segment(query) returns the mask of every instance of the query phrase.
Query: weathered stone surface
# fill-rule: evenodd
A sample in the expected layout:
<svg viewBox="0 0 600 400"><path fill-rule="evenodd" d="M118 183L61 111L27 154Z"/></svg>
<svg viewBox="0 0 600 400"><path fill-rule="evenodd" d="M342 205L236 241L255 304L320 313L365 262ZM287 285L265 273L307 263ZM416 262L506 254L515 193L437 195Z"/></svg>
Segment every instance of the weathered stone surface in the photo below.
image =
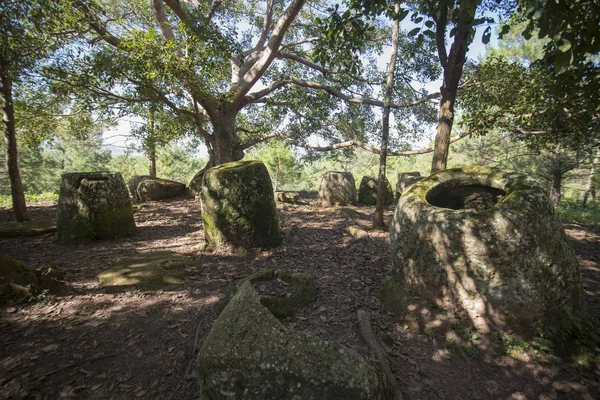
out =
<svg viewBox="0 0 600 400"><path fill-rule="evenodd" d="M187 191L186 186L182 183L170 180L158 178L152 178L148 176L135 176L130 179L128 184L130 192L134 201L156 201L165 200L178 197L184 195Z"/></svg>
<svg viewBox="0 0 600 400"><path fill-rule="evenodd" d="M359 188L358 195L358 202L365 205L376 205L377 193L377 187L378 183L377 179L368 176L364 176L361 181ZM394 199L390 183L386 180L386 189L384 201L384 205L389 205L393 204Z"/></svg>
<svg viewBox="0 0 600 400"><path fill-rule="evenodd" d="M345 231L349 233L351 235L356 239L358 240L362 240L369 239L369 235L368 232L361 228L356 226L350 226L346 228L345 227Z"/></svg>
<svg viewBox="0 0 600 400"><path fill-rule="evenodd" d="M356 203L356 190L355 181L352 174L349 172L339 172L331 171L325 173L322 178L320 186L318 198L321 205L325 207L343 205L352 205Z"/></svg>
<svg viewBox="0 0 600 400"><path fill-rule="evenodd" d="M243 161L224 164L208 170L204 176L201 194L203 227L207 244L212 247L228 244L238 247L247 248L254 248L258 247L269 248L277 246L281 243L281 237L271 181L267 170L263 163L258 161Z"/></svg>
<svg viewBox="0 0 600 400"><path fill-rule="evenodd" d="M280 318L294 315L296 311L314 302L317 294L316 286L313 277L306 274L294 273L290 271L265 268L241 280L237 285L238 289L244 282L248 281L256 286L263 282L280 282L289 287L290 296L280 297L273 295L260 294L260 301L275 317Z"/></svg>
<svg viewBox="0 0 600 400"><path fill-rule="evenodd" d="M57 215L57 230L59 241L66 243L81 240L113 238L117 236L129 234L135 231L132 206L123 178L120 173L98 172L90 173L69 173L63 174L61 184Z"/></svg>
<svg viewBox="0 0 600 400"><path fill-rule="evenodd" d="M13 222L6 222L0 223L0 238L10 238L34 236L39 235L56 232L56 220L35 220L37 221Z"/></svg>
<svg viewBox="0 0 600 400"><path fill-rule="evenodd" d="M137 191L140 201L156 201L170 199L184 195L186 192L186 186L182 183L165 179L153 178L142 181L138 186Z"/></svg>
<svg viewBox="0 0 600 400"><path fill-rule="evenodd" d="M148 290L156 290L171 285L183 283L186 274L186 270L194 267L195 263L189 258L178 253L167 251L160 252L141 253L126 258L116 263L108 270L98 275L101 287L108 288L115 290L127 290L131 289Z"/></svg>
<svg viewBox="0 0 600 400"><path fill-rule="evenodd" d="M127 186L130 194L134 202L140 202L140 199L138 194L137 189L140 183L148 179L151 179L151 177L147 175L135 175L131 177L127 183Z"/></svg>
<svg viewBox="0 0 600 400"><path fill-rule="evenodd" d="M417 182L423 179L420 172L406 172L402 173L398 174L396 189L396 195L395 197L397 201L403 193L412 185Z"/></svg>
<svg viewBox="0 0 600 400"><path fill-rule="evenodd" d="M325 341L287 329L262 305L250 282L245 282L217 319L200 350L198 360L199 371L204 378L204 386L211 399L304 400L322 399L339 400L375 400L381 398L379 381L376 369L357 353L337 343Z"/></svg>
<svg viewBox="0 0 600 400"><path fill-rule="evenodd" d="M393 278L411 293L416 293L442 304L453 305L465 311L475 326L482 331L503 330L526 334L544 322L561 318L566 314L579 312L582 306L582 287L579 267L572 249L566 240L562 225L544 189L531 178L514 172L484 167L466 167L437 173L413 185L400 198L394 216L390 236L392 254Z"/></svg>
<svg viewBox="0 0 600 400"><path fill-rule="evenodd" d="M300 192L292 191L278 191L276 192L275 193L275 197L276 201L280 202L287 203L295 204L299 202L300 198Z"/></svg>

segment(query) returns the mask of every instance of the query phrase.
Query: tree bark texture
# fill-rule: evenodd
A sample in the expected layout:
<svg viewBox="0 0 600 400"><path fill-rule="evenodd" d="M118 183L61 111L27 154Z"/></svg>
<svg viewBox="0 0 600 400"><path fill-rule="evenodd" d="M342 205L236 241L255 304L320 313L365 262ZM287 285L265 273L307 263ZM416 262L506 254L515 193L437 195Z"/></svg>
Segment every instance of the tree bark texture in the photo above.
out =
<svg viewBox="0 0 600 400"><path fill-rule="evenodd" d="M600 160L600 147L599 147L594 158L593 158L589 173L585 191L583 197L582 203L582 207L586 207L589 196L592 192L594 187L594 182L596 171L597 166Z"/></svg>
<svg viewBox="0 0 600 400"><path fill-rule="evenodd" d="M444 37L447 26L447 17L450 6L449 2L440 2L439 7L443 8L436 29L438 53L443 70L443 82L440 92L440 98L438 124L435 140L431 172L432 174L446 169L449 150L450 140L454 117L454 108L459 84L462 74L468 48L468 38L473 28L473 22L478 3L477 1L466 1L460 3L459 14L453 43L450 48L450 53L446 56L445 42Z"/></svg>
<svg viewBox="0 0 600 400"><path fill-rule="evenodd" d="M393 24L392 37L392 50L388 67L382 122L382 132L381 149L379 163L379 171L377 192L376 203L376 207L374 217L374 227L382 230L385 226L384 217L385 199L385 195L387 187L386 173L387 155L387 150L389 138L389 125L395 69L399 43L399 20L395 19ZM394 6L396 15L400 12L400 4L396 2Z"/></svg>
<svg viewBox="0 0 600 400"><path fill-rule="evenodd" d="M12 97L12 80L8 71L8 66L0 62L0 75L1 85L0 90L2 98L2 118L5 129L5 142L7 147L6 162L11 189L11 193L14 217L16 221L29 221L30 219L27 210L18 161L18 154L15 123L15 118Z"/></svg>
<svg viewBox="0 0 600 400"><path fill-rule="evenodd" d="M149 147L148 151L149 171L149 176L152 178L156 178L157 176L156 159L156 146L153 142Z"/></svg>
<svg viewBox="0 0 600 400"><path fill-rule="evenodd" d="M554 206L556 206L560 203L561 199L562 184L563 176L563 171L554 171L552 175L551 190L551 199Z"/></svg>
<svg viewBox="0 0 600 400"><path fill-rule="evenodd" d="M236 130L236 119L238 111L228 107L221 111L210 117L213 127L213 132L212 151L214 158L215 165L217 165L240 160L244 157L244 153L238 138Z"/></svg>

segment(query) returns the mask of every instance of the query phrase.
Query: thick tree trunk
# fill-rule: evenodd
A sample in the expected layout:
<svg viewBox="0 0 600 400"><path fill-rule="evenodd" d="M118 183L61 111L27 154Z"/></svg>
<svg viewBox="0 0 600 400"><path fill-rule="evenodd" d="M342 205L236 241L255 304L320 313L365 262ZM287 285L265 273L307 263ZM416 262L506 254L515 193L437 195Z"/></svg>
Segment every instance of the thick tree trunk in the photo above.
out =
<svg viewBox="0 0 600 400"><path fill-rule="evenodd" d="M14 217L16 221L29 221L30 219L27 211L18 162L18 155L14 111L12 99L12 80L9 75L7 66L0 62L0 77L1 85L0 89L2 100L2 118L5 129L5 141L7 148L6 161L11 190L12 201Z"/></svg>
<svg viewBox="0 0 600 400"><path fill-rule="evenodd" d="M237 111L233 111L228 107L224 107L224 110L211 118L213 129L213 135L214 139L212 148L215 164L217 165L240 160L244 157L244 153L237 136L236 127L236 123Z"/></svg>
<svg viewBox="0 0 600 400"><path fill-rule="evenodd" d="M593 158L591 167L590 168L590 172L588 176L588 180L584 194L582 202L582 207L586 207L589 196L593 191L594 187L594 182L596 170L598 164L600 160L600 146L597 150L596 156Z"/></svg>
<svg viewBox="0 0 600 400"><path fill-rule="evenodd" d="M551 200L554 206L556 206L560 203L561 199L562 184L563 176L563 171L555 171L552 176L551 191Z"/></svg>
<svg viewBox="0 0 600 400"><path fill-rule="evenodd" d="M384 213L387 184L386 175L387 151L389 136L390 107L392 99L392 93L399 39L399 20L395 20L393 25L392 36L392 50L388 70L384 103L382 122L382 134L378 181L376 203L376 207L374 215L374 227L380 229L385 228ZM400 4L396 2L394 6L396 15L400 10Z"/></svg>

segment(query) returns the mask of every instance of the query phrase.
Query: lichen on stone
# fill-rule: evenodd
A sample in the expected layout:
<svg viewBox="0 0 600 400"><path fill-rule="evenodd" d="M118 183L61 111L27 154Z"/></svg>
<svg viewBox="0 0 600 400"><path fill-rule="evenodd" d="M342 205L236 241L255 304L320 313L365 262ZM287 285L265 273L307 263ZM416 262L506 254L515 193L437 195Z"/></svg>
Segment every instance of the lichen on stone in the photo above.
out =
<svg viewBox="0 0 600 400"><path fill-rule="evenodd" d="M322 177L319 190L318 199L320 205L326 207L334 206L355 205L357 197L355 181L353 175L349 172L328 171Z"/></svg>
<svg viewBox="0 0 600 400"><path fill-rule="evenodd" d="M202 212L202 217L206 241L209 247L216 247L225 244L246 248L269 248L278 246L281 242L281 237L271 181L266 168L262 162L256 161L241 161L221 165L210 169L205 173L201 192Z"/></svg>
<svg viewBox="0 0 600 400"><path fill-rule="evenodd" d="M279 318L285 317L293 315L300 309L307 306L316 300L317 291L314 279L311 275L291 272L286 270L280 270L268 268L264 268L241 280L236 286L237 289L247 281L255 285L260 282L271 281L283 281L285 285L291 285L293 289L289 297L280 297L269 295L260 295L261 304Z"/></svg>
<svg viewBox="0 0 600 400"><path fill-rule="evenodd" d="M57 233L60 242L67 243L85 240L106 239L133 233L136 229L134 221L131 201L121 174L117 173L102 172L82 173L75 172L63 174L61 183L57 214Z"/></svg>
<svg viewBox="0 0 600 400"><path fill-rule="evenodd" d="M367 176L363 176L359 187L358 194L358 203L366 205L376 205L377 197L377 192L378 180L372 177ZM389 205L393 204L394 198L392 191L391 186L388 180L386 178L385 187L385 191L384 204Z"/></svg>
<svg viewBox="0 0 600 400"><path fill-rule="evenodd" d="M204 387L211 399L233 398L238 399L274 400L296 399L311 400L321 399L342 400L376 400L381 398L381 387L376 368L357 353L335 342L325 341L285 328L261 303L250 282L245 281L214 323L199 352L198 361L199 372L204 378Z"/></svg>
<svg viewBox="0 0 600 400"><path fill-rule="evenodd" d="M546 321L580 311L582 306L582 289L579 267L572 249L566 240L562 226L544 189L530 177L510 171L484 167L466 167L439 172L413 185L400 197L394 216L390 234L392 254L393 278L407 290L435 300L443 299L463 309L476 327L483 331L511 330L517 333L529 333ZM465 187L488 187L487 193L491 197L472 209L439 207L428 202L434 197L446 195L450 198Z"/></svg>

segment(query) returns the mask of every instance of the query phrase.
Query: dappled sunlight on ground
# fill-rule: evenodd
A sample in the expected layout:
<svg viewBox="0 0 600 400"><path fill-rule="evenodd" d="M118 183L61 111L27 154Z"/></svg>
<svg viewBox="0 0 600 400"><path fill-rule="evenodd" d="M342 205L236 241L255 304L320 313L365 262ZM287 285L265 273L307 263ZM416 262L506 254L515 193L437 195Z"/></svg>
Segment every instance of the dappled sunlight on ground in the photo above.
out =
<svg viewBox="0 0 600 400"><path fill-rule="evenodd" d="M281 247L264 251L225 251L205 252L199 204L193 201L154 202L138 207L135 215L138 233L128 238L70 246L58 245L53 234L27 238L0 240L0 251L35 267L55 265L65 273L65 283L56 295L43 294L37 302L2 306L2 324L0 328L0 397L18 396L47 398L128 399L133 398L188 399L197 398L196 382L192 375L198 349L224 305L224 300L240 279L262 268L276 268L311 274L316 277L317 301L282 321L286 327L342 343L364 354L370 353L357 330L356 310L369 310L374 330L387 352L407 399L470 399L513 398L517 399L590 398L597 396L600 377L597 370L580 368L569 360L561 360L527 343L504 337L489 338L479 334L462 314L447 312L437 304L416 299L407 305L407 317L399 322L383 308L380 295L380 284L390 270L389 233L370 230L373 207L320 208L306 198L300 205L279 204L280 225L285 236ZM116 262L133 254L165 250L174 251L192 258L194 267L188 271L183 284L166 286L163 290L145 292L132 290L112 294L99 286L96 276ZM600 234L596 231L574 226L567 231L573 239L583 269L588 301L598 310ZM367 232L369 237L358 239L345 230L352 225ZM393 215L391 208L386 211L386 222Z"/></svg>

